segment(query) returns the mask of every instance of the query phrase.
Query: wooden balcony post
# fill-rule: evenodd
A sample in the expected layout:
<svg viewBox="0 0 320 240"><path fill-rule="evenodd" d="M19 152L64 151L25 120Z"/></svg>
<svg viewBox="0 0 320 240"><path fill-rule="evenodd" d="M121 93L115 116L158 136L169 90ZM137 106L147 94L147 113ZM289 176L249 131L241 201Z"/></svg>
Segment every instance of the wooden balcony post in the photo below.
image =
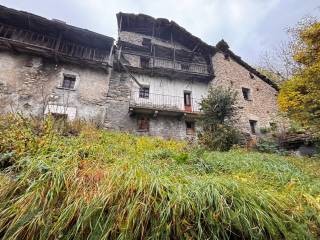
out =
<svg viewBox="0 0 320 240"><path fill-rule="evenodd" d="M55 46L54 50L56 54L59 50L59 49L62 37L62 33L60 32L57 40Z"/></svg>

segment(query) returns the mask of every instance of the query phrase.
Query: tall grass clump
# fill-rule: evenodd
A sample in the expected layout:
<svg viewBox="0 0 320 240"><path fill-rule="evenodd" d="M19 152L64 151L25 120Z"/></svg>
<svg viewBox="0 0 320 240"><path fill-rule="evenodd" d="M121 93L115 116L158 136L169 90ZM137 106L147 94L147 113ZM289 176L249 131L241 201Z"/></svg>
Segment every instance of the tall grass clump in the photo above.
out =
<svg viewBox="0 0 320 240"><path fill-rule="evenodd" d="M0 159L6 159L0 170L0 239L316 239L320 237L320 165L318 159L299 159L267 154L245 152L241 150L235 150L228 152L209 152L202 149L191 149L183 142L147 137L139 137L124 133L116 133L96 129L84 122L68 123L68 131L77 134L65 134L66 129L56 129L51 118L44 121L13 116L0 116Z"/></svg>

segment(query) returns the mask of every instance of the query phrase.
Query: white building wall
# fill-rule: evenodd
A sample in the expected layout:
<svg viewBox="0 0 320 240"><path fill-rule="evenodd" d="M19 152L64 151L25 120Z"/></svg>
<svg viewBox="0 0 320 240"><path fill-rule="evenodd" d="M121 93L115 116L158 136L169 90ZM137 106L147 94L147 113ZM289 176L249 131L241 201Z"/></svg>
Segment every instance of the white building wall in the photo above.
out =
<svg viewBox="0 0 320 240"><path fill-rule="evenodd" d="M163 105L164 108L169 107L174 107L183 110L184 106L184 91L190 91L193 101L192 103L194 110L199 110L199 103L203 97L207 95L209 84L208 82L204 82L185 80L174 79L170 79L163 77L152 77L145 75L136 75L137 80L143 85L149 86L149 90L150 94L148 99L143 98L139 98L139 86L136 84L132 87L131 98L139 103L144 104L149 104L150 106L157 105Z"/></svg>

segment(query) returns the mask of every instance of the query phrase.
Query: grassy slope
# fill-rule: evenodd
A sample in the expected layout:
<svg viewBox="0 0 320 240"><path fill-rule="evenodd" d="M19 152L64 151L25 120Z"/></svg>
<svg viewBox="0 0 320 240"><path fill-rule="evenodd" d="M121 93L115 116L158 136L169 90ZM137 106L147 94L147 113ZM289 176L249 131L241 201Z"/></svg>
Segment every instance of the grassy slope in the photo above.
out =
<svg viewBox="0 0 320 240"><path fill-rule="evenodd" d="M0 173L0 238L8 239L184 239L317 239L320 235L320 161L315 159L299 159L267 154L249 153L242 150L235 150L226 153L208 152L197 149L191 149L183 142L170 141L97 130L87 126L72 126L73 131L80 131L79 136L63 136L54 131L50 122L25 121L20 118L12 116L0 118L0 160L13 163L10 168L2 169Z"/></svg>

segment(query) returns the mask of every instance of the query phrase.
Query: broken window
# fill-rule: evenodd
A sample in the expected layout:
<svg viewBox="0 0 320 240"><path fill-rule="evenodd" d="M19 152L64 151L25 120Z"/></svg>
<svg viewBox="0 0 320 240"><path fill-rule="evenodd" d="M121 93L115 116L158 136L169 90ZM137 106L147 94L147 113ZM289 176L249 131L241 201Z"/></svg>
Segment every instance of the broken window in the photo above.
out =
<svg viewBox="0 0 320 240"><path fill-rule="evenodd" d="M181 69L187 71L190 69L190 65L188 64L181 64Z"/></svg>
<svg viewBox="0 0 320 240"><path fill-rule="evenodd" d="M137 122L138 126L137 126L139 131L149 131L149 118L144 116L140 116L142 117L138 117Z"/></svg>
<svg viewBox="0 0 320 240"><path fill-rule="evenodd" d="M250 90L251 89L246 88L242 88L242 91L244 99L249 101L250 99L251 101Z"/></svg>
<svg viewBox="0 0 320 240"><path fill-rule="evenodd" d="M257 122L256 120L249 120L251 131L252 134L256 134L256 130Z"/></svg>
<svg viewBox="0 0 320 240"><path fill-rule="evenodd" d="M69 89L74 89L76 80L76 77L74 76L68 75L64 75L63 83L62 84L62 88Z"/></svg>
<svg viewBox="0 0 320 240"><path fill-rule="evenodd" d="M149 68L149 65L150 59L146 57L140 57L140 64L141 68Z"/></svg>
<svg viewBox="0 0 320 240"><path fill-rule="evenodd" d="M194 135L195 133L195 122L186 121L186 134L189 135Z"/></svg>
<svg viewBox="0 0 320 240"><path fill-rule="evenodd" d="M139 97L142 98L149 98L149 87L141 87L139 90Z"/></svg>

